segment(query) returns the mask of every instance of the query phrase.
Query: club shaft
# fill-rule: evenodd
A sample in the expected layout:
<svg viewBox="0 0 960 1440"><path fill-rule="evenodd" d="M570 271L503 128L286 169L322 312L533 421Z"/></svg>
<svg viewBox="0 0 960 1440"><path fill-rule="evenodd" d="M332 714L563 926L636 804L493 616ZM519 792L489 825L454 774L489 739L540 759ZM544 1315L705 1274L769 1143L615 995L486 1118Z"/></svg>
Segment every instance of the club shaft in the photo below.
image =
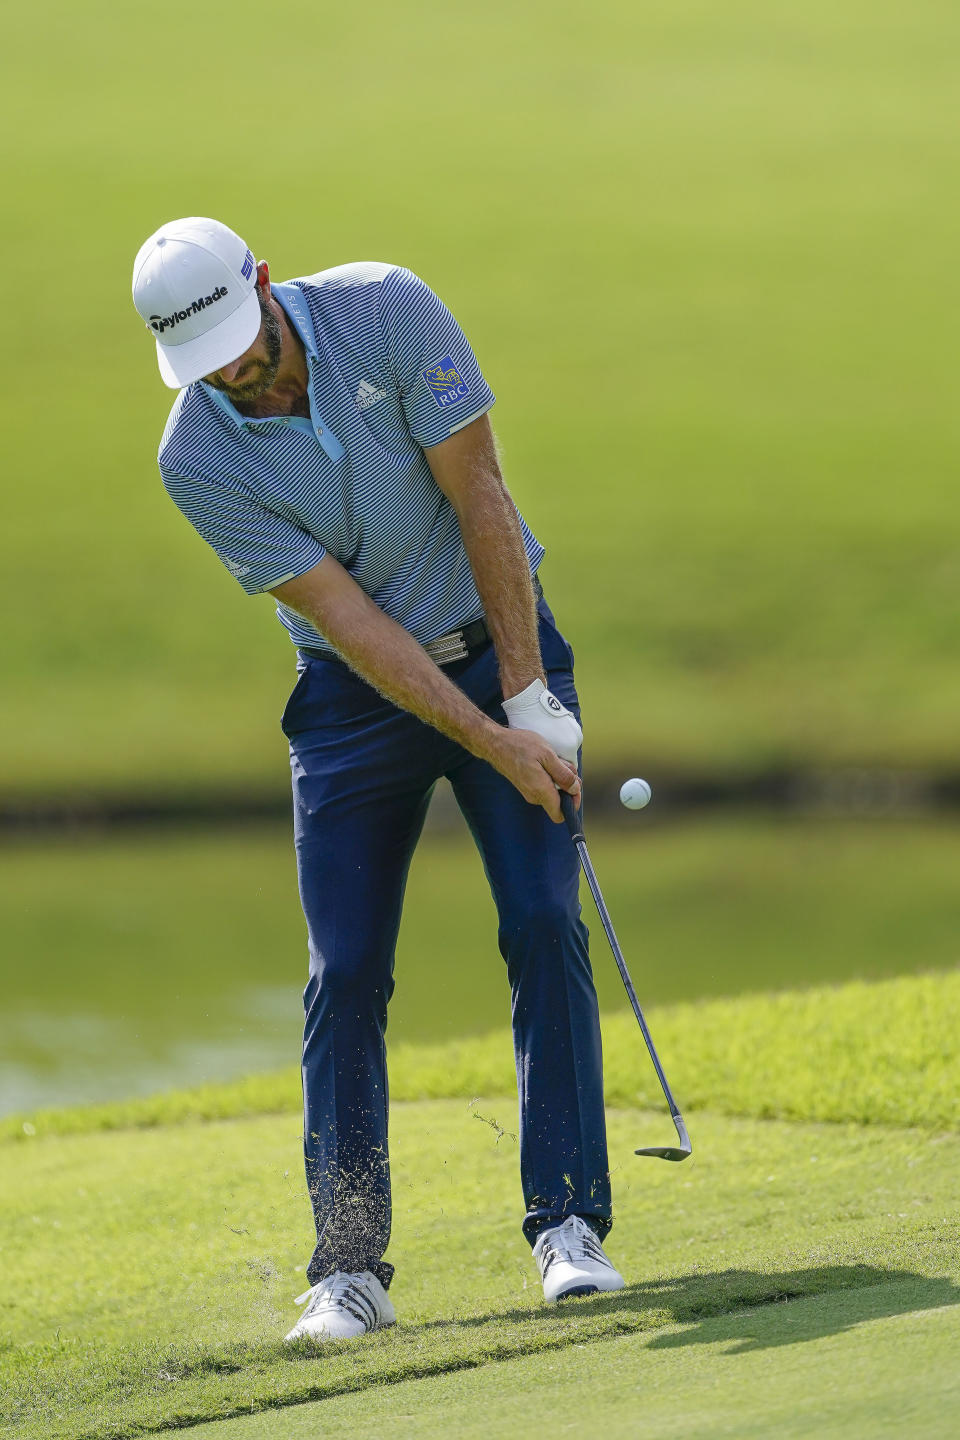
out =
<svg viewBox="0 0 960 1440"><path fill-rule="evenodd" d="M574 837L581 865L601 920L624 986L637 1020L672 1116L676 1120L680 1114L651 1037L629 973L587 849L586 843L581 834Z"/></svg>

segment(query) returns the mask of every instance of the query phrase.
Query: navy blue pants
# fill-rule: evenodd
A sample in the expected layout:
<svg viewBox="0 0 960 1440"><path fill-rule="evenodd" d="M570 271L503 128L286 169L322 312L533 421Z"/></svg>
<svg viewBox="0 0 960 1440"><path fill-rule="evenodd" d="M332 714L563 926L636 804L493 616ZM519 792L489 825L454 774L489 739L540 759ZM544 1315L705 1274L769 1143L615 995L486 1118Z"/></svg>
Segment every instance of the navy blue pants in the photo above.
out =
<svg viewBox="0 0 960 1440"><path fill-rule="evenodd" d="M305 1024L302 1066L306 1175L319 1238L306 1275L312 1285L337 1269L354 1273L369 1268L387 1285L393 1268L383 1261L391 1225L385 1037L396 942L408 869L436 780L446 775L480 852L499 916L499 948L508 968L520 1110L520 1172L526 1211L523 1230L531 1244L541 1229L576 1212L604 1234L611 1220L597 1004L578 898L578 858L564 825L556 825L488 764L385 699L339 661L302 657L302 670L282 720L290 745L300 893L308 927L310 970L304 996ZM541 654L551 690L579 717L571 651L543 600L539 601ZM484 712L503 723L497 662L492 646L444 670Z"/></svg>

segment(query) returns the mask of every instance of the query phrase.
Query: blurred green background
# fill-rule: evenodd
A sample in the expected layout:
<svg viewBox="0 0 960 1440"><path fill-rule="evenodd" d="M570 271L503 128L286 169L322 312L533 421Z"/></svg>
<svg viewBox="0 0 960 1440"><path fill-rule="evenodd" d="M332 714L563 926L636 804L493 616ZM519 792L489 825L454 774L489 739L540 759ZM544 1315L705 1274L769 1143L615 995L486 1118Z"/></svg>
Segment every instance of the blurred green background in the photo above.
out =
<svg viewBox="0 0 960 1440"><path fill-rule="evenodd" d="M1 351L6 477L0 560L5 636L0 709L0 800L10 803L106 796L283 792L288 765L277 722L293 677L293 653L266 599L248 600L162 493L154 456L170 400L128 293L133 255L151 230L175 215L214 214L241 232L278 279L358 258L394 259L422 273L460 318L492 383L509 487L548 551L542 575L557 618L574 643L590 760L599 772L735 774L856 764L938 770L955 766L959 692L956 611L960 556L954 368L958 218L957 6L932 0L845 4L622 0L434 7L373 0L359 8L170 2L161 10L43 0L7 14L2 67L7 339ZM2 851L5 1108L73 1082L75 1097L275 1062L290 1052L305 950L286 838L194 835L35 843ZM643 998L659 999L956 963L955 832L943 824L780 826L741 819L658 829L652 814L599 844ZM482 875L463 838L423 842L394 1023L415 1033L502 1021L501 999L474 997L474 970L501 979ZM440 931L430 907L446 880L477 924L450 961L458 914ZM464 987L445 1008L427 1000L454 962Z"/></svg>
<svg viewBox="0 0 960 1440"><path fill-rule="evenodd" d="M960 700L955 627L960 511L953 500L958 451L953 375L958 232L956 64L960 13L948 3L710 3L488 4L479 9L382 3L346 7L167 4L163 9L39 0L8 15L4 70L9 335L2 358L8 486L0 566L8 614L2 783L7 789L245 784L282 770L275 727L293 665L266 598L248 601L163 495L154 462L170 399L129 296L132 258L143 239L168 217L209 212L234 226L282 278L360 257L393 259L421 271L459 316L495 389L509 485L549 551L543 578L576 649L592 745L663 762L750 767L773 760L952 760Z"/></svg>

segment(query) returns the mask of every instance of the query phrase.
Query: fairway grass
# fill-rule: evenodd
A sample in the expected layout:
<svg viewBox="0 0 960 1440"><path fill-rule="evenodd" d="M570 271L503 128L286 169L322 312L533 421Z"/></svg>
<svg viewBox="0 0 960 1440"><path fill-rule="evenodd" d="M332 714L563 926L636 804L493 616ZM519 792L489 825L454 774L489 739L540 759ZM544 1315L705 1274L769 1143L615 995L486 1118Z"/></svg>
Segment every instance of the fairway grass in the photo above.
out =
<svg viewBox="0 0 960 1440"><path fill-rule="evenodd" d="M520 1236L516 1145L476 1119L510 1102L486 1100L473 1107L451 1100L398 1105L394 1112L395 1221L391 1257L398 1266L392 1293L402 1324L361 1344L286 1350L277 1339L294 1318L311 1231L297 1160L298 1134L292 1116L50 1140L22 1152L4 1175L2 1246L6 1289L0 1380L9 1436L24 1440L101 1440L330 1396L629 1334L643 1335L798 1297L850 1292L838 1329L867 1317L877 1287L901 1286L893 1310L949 1307L957 1302L957 1139L906 1130L745 1121L700 1115L693 1161L682 1167L639 1161L631 1152L662 1118L614 1111L609 1120L617 1221L607 1249L629 1280L625 1292L554 1309L543 1308L532 1263ZM813 1318L810 1334L833 1333L834 1320Z"/></svg>
<svg viewBox="0 0 960 1440"><path fill-rule="evenodd" d="M960 1346L960 1309L953 1285L909 1275L869 1286L730 1311L684 1325L506 1361L493 1372L483 1367L402 1383L385 1392L370 1387L348 1396L197 1426L190 1440L315 1440L319 1434L348 1435L357 1440L434 1437L438 1440L479 1440L526 1435L601 1436L608 1440L743 1440L800 1437L845 1440L879 1439L955 1440L960 1393L960 1376L952 1359Z"/></svg>
<svg viewBox="0 0 960 1440"><path fill-rule="evenodd" d="M522 1237L514 1099L504 1082L454 1096L465 1077L500 1081L506 1035L477 1042L470 1065L458 1072L453 1050L410 1050L398 1065L401 1092L446 1081L449 1097L396 1102L392 1122L396 1329L354 1345L286 1349L278 1339L294 1320L313 1231L301 1175L299 1120L286 1090L273 1093L279 1114L256 1113L256 1083L160 1102L152 1114L136 1106L75 1112L6 1128L0 1173L0 1258L6 1283L0 1349L0 1412L10 1440L108 1440L335 1397L629 1336L637 1374L695 1344L708 1371L712 1345L752 1353L802 1340L822 1344L830 1367L841 1362L858 1406L884 1393L871 1385L868 1347L847 1376L844 1333L863 1324L904 1326L904 1345L921 1344L951 1377L956 1321L939 1319L960 1300L957 1124L956 975L677 1009L663 1028L668 1073L674 1066L696 1149L682 1167L636 1159L634 1148L670 1138L665 1110L628 1107L618 1088L628 1065L634 1094L646 1066L637 1034L615 1021L605 1027L613 1106L608 1117L616 1222L607 1248L629 1282L622 1293L546 1310ZM706 1076L712 1076L731 1112L724 1116L706 1107ZM803 1392L803 1370L791 1362L782 1405ZM491 1381L508 1404L512 1372L496 1364ZM809 1414L831 1422L827 1395L816 1394ZM627 1433L613 1388L611 1434ZM891 1332L884 1328L875 1373L890 1387L882 1356ZM762 1119L790 1094L789 1120ZM718 1360L718 1384L737 1384L727 1360ZM385 1410L408 1403L392 1388L382 1393ZM833 1123L811 1119L827 1103L836 1105Z"/></svg>

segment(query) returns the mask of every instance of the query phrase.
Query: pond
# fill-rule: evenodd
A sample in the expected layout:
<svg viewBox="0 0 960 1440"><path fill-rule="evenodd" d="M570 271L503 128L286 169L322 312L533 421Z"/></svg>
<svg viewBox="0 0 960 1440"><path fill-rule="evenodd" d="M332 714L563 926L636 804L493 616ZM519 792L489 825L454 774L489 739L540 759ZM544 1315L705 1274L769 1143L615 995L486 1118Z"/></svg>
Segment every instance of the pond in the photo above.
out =
<svg viewBox="0 0 960 1440"><path fill-rule="evenodd" d="M0 854L0 986L0 1111L130 1096L297 1063L306 946L288 830L272 826L247 830L171 832L7 846ZM730 818L660 823L648 815L634 829L599 830L590 837L591 852L642 1003L653 1008L671 1001L951 967L960 961L960 828L943 822ZM389 1040L415 1041L485 1031L509 1023L509 998L489 892L470 839L460 833L425 836L413 864L399 945ZM586 888L583 900L602 1009L627 1003Z"/></svg>

